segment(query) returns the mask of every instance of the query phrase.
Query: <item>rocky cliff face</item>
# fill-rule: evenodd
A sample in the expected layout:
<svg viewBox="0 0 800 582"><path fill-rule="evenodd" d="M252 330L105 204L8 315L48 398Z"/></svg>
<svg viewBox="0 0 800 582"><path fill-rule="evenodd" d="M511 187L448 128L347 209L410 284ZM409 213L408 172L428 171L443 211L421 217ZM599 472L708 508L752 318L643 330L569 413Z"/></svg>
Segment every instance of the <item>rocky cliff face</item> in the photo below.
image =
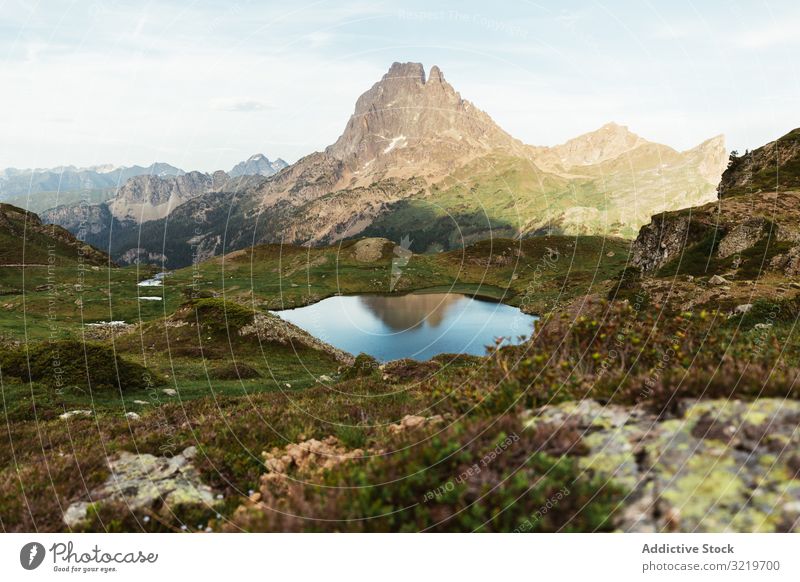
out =
<svg viewBox="0 0 800 582"><path fill-rule="evenodd" d="M796 267L795 257L800 255L800 192L770 192L751 197L735 197L693 208L656 215L649 224L643 226L632 246L632 264L644 273L654 273L669 263L679 260L687 266L694 263L699 273L713 273L715 269L721 269L732 276L749 260L753 263L752 275L757 276L772 270L783 271L787 274Z"/></svg>
<svg viewBox="0 0 800 582"><path fill-rule="evenodd" d="M116 196L107 203L111 214L119 221L129 220L137 223L164 218L177 206L208 191L221 188L228 179L228 175L220 171L211 175L193 171L183 175L162 177L147 175L131 178L120 188Z"/></svg>
<svg viewBox="0 0 800 582"><path fill-rule="evenodd" d="M800 130L794 130L782 138L740 157L732 156L718 189L720 201L653 216L651 222L642 227L632 246L632 264L645 273L651 273L678 259L696 262L703 272L724 267L733 275L750 259L755 263L752 276L775 269L789 275L797 268L800 250L800 180L800 145ZM720 158L708 155L719 147L714 138L689 151L695 157L709 160L709 164L718 163Z"/></svg>
<svg viewBox="0 0 800 582"><path fill-rule="evenodd" d="M724 198L744 194L757 194L761 192L793 190L800 189L800 127L778 139L741 156L731 156L730 163L722 176L718 189L719 198Z"/></svg>

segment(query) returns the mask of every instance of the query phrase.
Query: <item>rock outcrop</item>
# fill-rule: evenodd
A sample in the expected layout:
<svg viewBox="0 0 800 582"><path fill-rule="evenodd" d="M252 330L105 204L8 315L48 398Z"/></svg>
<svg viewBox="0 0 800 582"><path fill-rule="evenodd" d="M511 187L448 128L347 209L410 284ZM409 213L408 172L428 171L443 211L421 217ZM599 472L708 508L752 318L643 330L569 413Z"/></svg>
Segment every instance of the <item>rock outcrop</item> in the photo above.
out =
<svg viewBox="0 0 800 582"><path fill-rule="evenodd" d="M800 128L793 130L782 137L752 151L739 156L732 155L728 167L723 174L718 189L719 199L744 194L757 194L763 192L795 190L800 189Z"/></svg>
<svg viewBox="0 0 800 582"><path fill-rule="evenodd" d="M682 215L678 216L659 215L654 217L650 223L642 227L632 247L631 264L646 273L655 271L679 255L693 241L689 238L691 221L690 217Z"/></svg>
<svg viewBox="0 0 800 582"><path fill-rule="evenodd" d="M71 528L78 527L87 520L90 507L95 504L118 503L122 504L130 511L148 510L159 504L163 503L161 510L167 512L176 506L194 504L212 505L218 501L212 489L201 481L200 476L192 461L197 453L196 447L189 447L182 452L170 457L159 457L148 454L137 454L124 451L108 463L111 474L104 484L90 493L87 499L74 502L65 510L63 518L65 525Z"/></svg>

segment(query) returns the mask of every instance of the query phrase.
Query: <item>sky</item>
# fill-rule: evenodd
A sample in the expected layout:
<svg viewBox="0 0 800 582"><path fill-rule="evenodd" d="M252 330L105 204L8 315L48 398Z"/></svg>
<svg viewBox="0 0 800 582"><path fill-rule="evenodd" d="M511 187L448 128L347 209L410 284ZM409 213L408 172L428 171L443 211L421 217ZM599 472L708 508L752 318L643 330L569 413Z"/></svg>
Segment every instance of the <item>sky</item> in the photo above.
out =
<svg viewBox="0 0 800 582"><path fill-rule="evenodd" d="M753 149L800 126L800 3L795 0L628 2L531 2L519 0L423 2L339 1L122 1L0 0L0 168L143 164L159 161L202 171L225 170L256 152L291 162L334 142L345 126L358 96L379 80L393 61L422 61L427 71L435 63L460 94L491 115L502 128L528 144L552 146L614 120L649 140L686 150L713 136L724 133L729 149Z"/></svg>

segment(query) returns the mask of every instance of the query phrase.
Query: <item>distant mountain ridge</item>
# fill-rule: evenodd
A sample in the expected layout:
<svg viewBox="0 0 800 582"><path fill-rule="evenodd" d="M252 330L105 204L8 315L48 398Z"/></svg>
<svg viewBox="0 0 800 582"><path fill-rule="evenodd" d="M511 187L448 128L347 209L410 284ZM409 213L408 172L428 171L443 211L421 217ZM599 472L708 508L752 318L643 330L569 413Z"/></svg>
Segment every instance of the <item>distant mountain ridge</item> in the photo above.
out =
<svg viewBox="0 0 800 582"><path fill-rule="evenodd" d="M166 176L174 176L184 174L183 170L169 164L157 162L147 166L114 167L109 165L86 168L79 168L72 166L65 166L46 169L24 169L8 168L0 171L0 200L42 192L107 189L117 188L133 177L141 175Z"/></svg>
<svg viewBox="0 0 800 582"><path fill-rule="evenodd" d="M289 164L279 157L273 162L261 153L252 156L246 160L235 165L227 174L231 177L237 177L245 175L253 175L270 176L278 172L289 165Z"/></svg>

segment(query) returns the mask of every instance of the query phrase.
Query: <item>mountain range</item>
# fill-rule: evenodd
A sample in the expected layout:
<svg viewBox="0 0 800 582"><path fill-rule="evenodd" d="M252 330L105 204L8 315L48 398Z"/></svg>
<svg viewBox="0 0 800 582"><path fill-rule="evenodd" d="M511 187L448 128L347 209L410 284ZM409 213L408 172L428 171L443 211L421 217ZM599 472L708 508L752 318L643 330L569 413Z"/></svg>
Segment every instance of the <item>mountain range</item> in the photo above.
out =
<svg viewBox="0 0 800 582"><path fill-rule="evenodd" d="M131 178L139 175L166 176L182 175L184 171L169 164L157 162L145 167L136 165L127 167L117 167L105 165L80 168L73 166L66 166L42 169L24 169L8 168L0 171L0 200L44 192L50 192L78 190L112 189L121 185Z"/></svg>
<svg viewBox="0 0 800 582"><path fill-rule="evenodd" d="M240 171L271 171L283 161L251 158L225 175L141 177L120 189L112 200L92 206L67 205L47 211L43 218L75 231L89 232L86 239L122 263L138 260L162 262L170 268L263 242L321 245L359 236L383 236L396 241L407 239L415 252L449 249L492 236L529 236L546 233L601 234L632 238L654 213L701 204L716 199L716 188L728 158L722 135L681 153L668 146L650 142L614 122L555 147L527 145L500 128L489 115L461 97L435 65L427 74L420 63L394 63L383 77L359 97L341 136L323 151L310 154L270 176L238 177Z"/></svg>

